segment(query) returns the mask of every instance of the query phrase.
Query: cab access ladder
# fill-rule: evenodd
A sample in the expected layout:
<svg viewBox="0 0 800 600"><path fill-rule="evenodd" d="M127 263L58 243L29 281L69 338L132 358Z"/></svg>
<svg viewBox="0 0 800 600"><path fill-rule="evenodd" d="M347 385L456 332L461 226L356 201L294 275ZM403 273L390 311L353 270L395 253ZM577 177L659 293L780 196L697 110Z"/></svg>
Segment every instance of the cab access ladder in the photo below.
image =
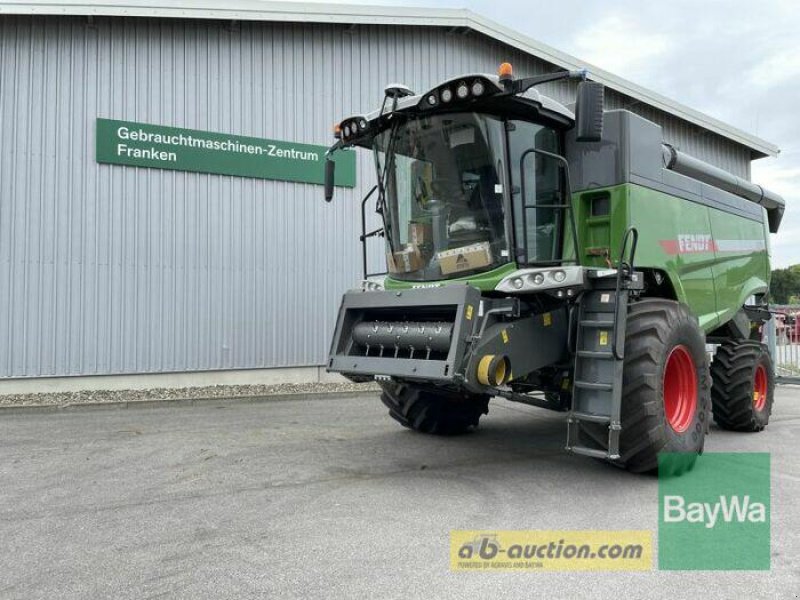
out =
<svg viewBox="0 0 800 600"><path fill-rule="evenodd" d="M573 379L572 405L567 417L567 450L577 454L614 461L620 459L621 409L626 324L630 297L643 288L643 274L632 269L638 235L632 227L624 236L619 264L616 270L589 272L589 289L584 292L579 303ZM622 260L630 236L632 240L629 262Z"/></svg>

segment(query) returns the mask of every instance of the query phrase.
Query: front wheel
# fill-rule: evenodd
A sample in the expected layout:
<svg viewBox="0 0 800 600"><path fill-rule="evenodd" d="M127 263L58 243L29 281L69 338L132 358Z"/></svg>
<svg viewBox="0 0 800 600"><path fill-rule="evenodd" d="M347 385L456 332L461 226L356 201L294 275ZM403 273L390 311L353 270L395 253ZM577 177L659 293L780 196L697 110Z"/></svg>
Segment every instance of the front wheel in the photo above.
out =
<svg viewBox="0 0 800 600"><path fill-rule="evenodd" d="M464 433L477 426L481 416L488 413L489 396L453 392L423 388L395 382L380 382L382 390L381 400L389 409L390 416L405 427L419 432L443 435L452 435Z"/></svg>
<svg viewBox="0 0 800 600"><path fill-rule="evenodd" d="M710 416L710 394L711 382L703 332L686 306L673 301L658 299L644 299L630 305L627 323L623 375L622 406L622 429L620 437L620 464L632 472L649 472L658 468L658 454L663 453L677 453L669 468L673 475L691 468L702 450Z"/></svg>

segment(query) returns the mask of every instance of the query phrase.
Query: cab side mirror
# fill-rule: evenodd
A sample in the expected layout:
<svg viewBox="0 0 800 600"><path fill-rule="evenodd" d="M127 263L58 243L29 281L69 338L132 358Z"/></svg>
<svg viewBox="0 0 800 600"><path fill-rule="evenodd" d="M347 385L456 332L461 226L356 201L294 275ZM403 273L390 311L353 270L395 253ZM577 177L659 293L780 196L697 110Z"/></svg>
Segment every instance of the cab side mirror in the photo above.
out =
<svg viewBox="0 0 800 600"><path fill-rule="evenodd" d="M602 138L604 115L604 86L600 83L585 81L578 84L576 103L576 141L581 142L599 142Z"/></svg>
<svg viewBox="0 0 800 600"><path fill-rule="evenodd" d="M335 167L335 161L328 157L325 162L324 185L326 202L330 202L332 200L334 193Z"/></svg>

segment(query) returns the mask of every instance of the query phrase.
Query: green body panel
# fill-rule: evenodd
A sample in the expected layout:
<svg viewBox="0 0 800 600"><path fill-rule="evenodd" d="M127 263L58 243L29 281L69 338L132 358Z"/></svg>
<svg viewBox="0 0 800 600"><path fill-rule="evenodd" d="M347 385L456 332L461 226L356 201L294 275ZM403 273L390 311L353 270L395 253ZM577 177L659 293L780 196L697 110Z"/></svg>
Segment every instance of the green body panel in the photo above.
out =
<svg viewBox="0 0 800 600"><path fill-rule="evenodd" d="M767 292L770 274L766 220L762 223L634 184L622 185L576 193L573 198L578 234L579 264L586 266L609 267L617 263L624 234L629 227L635 227L640 234L635 261L636 268L660 270L667 277L678 300L688 305L707 333L731 319L751 295ZM511 262L493 270L461 278L436 281L403 281L387 277L384 284L386 289L407 289L417 287L433 287L455 284L467 284L484 291L492 291L502 279L518 268L516 263ZM592 216L592 203L599 198L609 198L609 214ZM573 259L574 250L570 228L565 231L564 259Z"/></svg>
<svg viewBox="0 0 800 600"><path fill-rule="evenodd" d="M494 290L501 280L518 268L515 262L510 262L489 271L461 278L433 281L409 281L394 279L389 276L385 279L384 284L385 289L389 290L398 289L406 289L424 287L435 287L454 284L465 284L470 285L484 291L489 291Z"/></svg>
<svg viewBox="0 0 800 600"><path fill-rule="evenodd" d="M639 242L635 260L635 267L661 270L667 277L679 301L686 303L698 318L702 328L708 332L725 323L740 309L750 295L767 292L769 277L769 263L766 228L765 224L634 184L622 185L579 193L573 197L579 231L580 263L587 266L608 266L607 258L616 265L625 231L632 226L639 231ZM606 216L591 216L592 201L604 196L610 200L610 214Z"/></svg>

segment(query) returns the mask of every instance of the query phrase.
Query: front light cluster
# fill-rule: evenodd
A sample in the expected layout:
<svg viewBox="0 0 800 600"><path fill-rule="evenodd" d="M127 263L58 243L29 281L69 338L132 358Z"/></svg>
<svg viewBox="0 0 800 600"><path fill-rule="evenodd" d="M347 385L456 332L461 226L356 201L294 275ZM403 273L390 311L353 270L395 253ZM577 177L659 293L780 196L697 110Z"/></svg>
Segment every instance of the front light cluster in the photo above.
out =
<svg viewBox="0 0 800 600"><path fill-rule="evenodd" d="M547 268L525 269L520 270L502 280L495 289L501 291L510 293L519 292L532 292L558 290L552 293L558 297L571 296L583 285L584 275L582 267L570 267L560 268Z"/></svg>
<svg viewBox="0 0 800 600"><path fill-rule="evenodd" d="M361 290L365 292L379 291L384 290L383 279L375 280L377 279L367 279L361 281Z"/></svg>
<svg viewBox="0 0 800 600"><path fill-rule="evenodd" d="M363 117L356 117L342 122L338 129L341 134L341 138L346 141L353 139L362 135L367 131L369 125L367 119Z"/></svg>
<svg viewBox="0 0 800 600"><path fill-rule="evenodd" d="M449 104L455 99L459 101L470 99L475 99L482 96L486 93L487 89L486 83L479 78L474 79L466 79L446 84L426 94L423 101L425 107L429 108L433 108L437 106Z"/></svg>
<svg viewBox="0 0 800 600"><path fill-rule="evenodd" d="M545 283L546 279L549 278L556 283L561 283L565 281L566 277L566 272L562 270L553 270L555 271L533 273L526 275L524 279L521 277L517 277L512 280L512 284L515 289L522 289L525 285L526 281L529 285L540 286Z"/></svg>

